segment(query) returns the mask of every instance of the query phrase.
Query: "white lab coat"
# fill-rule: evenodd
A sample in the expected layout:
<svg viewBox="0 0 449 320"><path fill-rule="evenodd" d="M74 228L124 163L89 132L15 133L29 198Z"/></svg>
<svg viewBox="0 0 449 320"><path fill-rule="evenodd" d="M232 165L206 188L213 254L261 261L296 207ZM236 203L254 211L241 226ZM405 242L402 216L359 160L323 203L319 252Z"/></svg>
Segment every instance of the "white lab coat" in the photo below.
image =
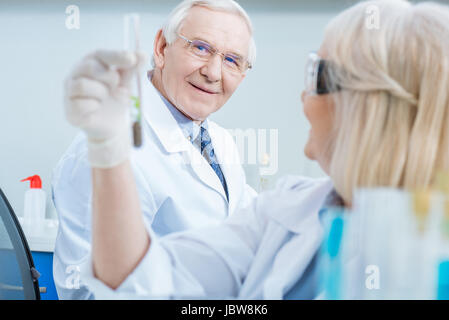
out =
<svg viewBox="0 0 449 320"><path fill-rule="evenodd" d="M287 177L281 181L274 190L263 193L247 207L241 210L218 226L178 233L159 238L153 234L149 250L136 268L116 290L112 290L92 276L91 259L83 265L82 277L94 291L98 298L108 299L113 298L225 298L252 299L282 299L288 291L300 278L306 284L299 297L306 299L316 298L318 293L316 280L305 279L307 267L317 252L323 239L324 232L318 213L333 188L331 181L327 178L315 179L300 177Z"/></svg>
<svg viewBox="0 0 449 320"><path fill-rule="evenodd" d="M228 202L222 185L217 175L197 149L185 137L172 115L154 87L145 75L143 79L143 147L133 150L131 161L146 225L159 235L217 223L233 213L239 207L247 205L258 194L247 185L234 140L227 130L208 120L209 131L215 153L227 183L229 198ZM90 251L91 227L91 183L90 168L87 158L87 149L85 136L81 133L71 145L54 170L52 183L53 199L60 221L54 256L54 279L60 298L71 299L81 299L92 298L90 292L79 279L80 264L87 258Z"/></svg>

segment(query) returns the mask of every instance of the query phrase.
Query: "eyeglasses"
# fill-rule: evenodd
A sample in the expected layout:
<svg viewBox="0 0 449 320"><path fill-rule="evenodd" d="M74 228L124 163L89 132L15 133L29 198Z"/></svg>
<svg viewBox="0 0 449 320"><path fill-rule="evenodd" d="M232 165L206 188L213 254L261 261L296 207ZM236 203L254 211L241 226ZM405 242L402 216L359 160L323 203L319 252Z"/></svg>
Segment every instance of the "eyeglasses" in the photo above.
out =
<svg viewBox="0 0 449 320"><path fill-rule="evenodd" d="M331 83L330 76L331 71L332 73L332 64L318 56L316 53L313 52L308 55L308 61L305 68L305 91L310 94L322 95L334 92L341 90L341 87L337 84Z"/></svg>
<svg viewBox="0 0 449 320"><path fill-rule="evenodd" d="M222 58L222 63L225 69L233 73L238 73L242 74L246 72L247 69L251 69L252 65L242 57L238 55L230 53L225 54L220 52L215 48L206 42L201 40L190 40L183 36L178 34L179 37L187 42L189 46L189 51L196 57L203 61L207 61L211 58L216 54L220 55Z"/></svg>

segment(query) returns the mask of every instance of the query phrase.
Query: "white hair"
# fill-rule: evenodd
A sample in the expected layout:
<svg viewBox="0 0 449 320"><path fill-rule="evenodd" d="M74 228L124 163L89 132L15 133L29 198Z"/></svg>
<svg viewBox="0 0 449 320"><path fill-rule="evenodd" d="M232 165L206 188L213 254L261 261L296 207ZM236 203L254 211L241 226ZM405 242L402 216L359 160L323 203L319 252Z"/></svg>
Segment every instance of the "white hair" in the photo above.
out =
<svg viewBox="0 0 449 320"><path fill-rule="evenodd" d="M215 10L233 13L238 15L243 18L246 23L251 36L248 51L248 62L253 66L256 59L256 47L253 35L253 29L251 21L245 10L236 2L232 0L185 0L173 9L162 28L163 34L168 44L172 43L176 40L178 32L184 20L187 16L190 9L195 6L199 6Z"/></svg>

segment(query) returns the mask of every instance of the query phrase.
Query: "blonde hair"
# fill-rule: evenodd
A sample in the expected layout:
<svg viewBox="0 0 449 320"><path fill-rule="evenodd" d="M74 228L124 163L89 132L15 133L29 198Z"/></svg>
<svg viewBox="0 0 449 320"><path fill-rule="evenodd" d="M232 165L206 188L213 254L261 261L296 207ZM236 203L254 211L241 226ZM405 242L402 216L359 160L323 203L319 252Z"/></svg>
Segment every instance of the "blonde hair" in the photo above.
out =
<svg viewBox="0 0 449 320"><path fill-rule="evenodd" d="M449 169L449 8L435 3L422 3L414 5L402 0L361 2L341 13L328 24L325 32L324 47L328 59L338 66L331 74L332 82L339 84L344 89L332 95L335 105L335 136L331 144L332 151L329 172L340 195L347 201L351 201L353 189L361 187L387 186L409 189L426 188L434 182L436 172ZM370 14L378 14L378 21L372 20Z"/></svg>

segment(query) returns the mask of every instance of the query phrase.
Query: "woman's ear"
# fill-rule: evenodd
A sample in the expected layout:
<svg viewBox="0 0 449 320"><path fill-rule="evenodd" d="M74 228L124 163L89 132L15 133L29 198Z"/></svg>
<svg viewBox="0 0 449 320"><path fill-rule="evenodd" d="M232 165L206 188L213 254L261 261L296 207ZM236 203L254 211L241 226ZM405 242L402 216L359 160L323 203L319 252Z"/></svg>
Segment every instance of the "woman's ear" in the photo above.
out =
<svg viewBox="0 0 449 320"><path fill-rule="evenodd" d="M162 69L164 65L165 61L165 49L167 45L167 43L164 35L162 29L160 29L157 33L154 42L154 48L153 55L155 67L159 69Z"/></svg>

